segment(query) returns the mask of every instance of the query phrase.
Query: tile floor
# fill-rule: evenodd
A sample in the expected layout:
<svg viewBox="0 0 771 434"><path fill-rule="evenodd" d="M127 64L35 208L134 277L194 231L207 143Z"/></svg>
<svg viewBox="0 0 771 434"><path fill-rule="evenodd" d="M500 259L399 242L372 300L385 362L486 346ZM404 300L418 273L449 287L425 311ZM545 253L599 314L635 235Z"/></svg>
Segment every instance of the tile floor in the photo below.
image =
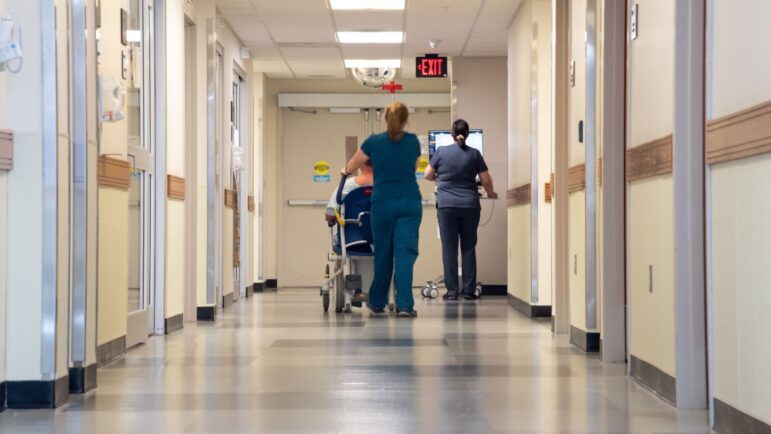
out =
<svg viewBox="0 0 771 434"><path fill-rule="evenodd" d="M374 318L358 309L352 315L323 315L318 290L285 290L257 295L232 305L213 323L186 323L184 330L165 337L154 338L98 371L98 389L86 395L71 397L69 404L56 410L6 411L0 415L0 433L254 433L258 432L401 433L498 433L710 433L706 411L678 411L627 378L624 365L607 365L570 347L566 337L552 335L548 324L530 321L506 305L505 299L489 297L479 302L453 302L417 299L418 319Z"/></svg>

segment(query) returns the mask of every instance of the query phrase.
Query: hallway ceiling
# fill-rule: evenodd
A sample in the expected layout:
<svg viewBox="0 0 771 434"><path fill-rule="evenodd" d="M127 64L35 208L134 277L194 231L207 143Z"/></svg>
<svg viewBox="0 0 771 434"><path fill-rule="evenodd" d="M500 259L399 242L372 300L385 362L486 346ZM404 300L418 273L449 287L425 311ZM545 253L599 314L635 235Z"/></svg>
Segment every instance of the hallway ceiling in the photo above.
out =
<svg viewBox="0 0 771 434"><path fill-rule="evenodd" d="M346 78L343 58L402 58L401 77L414 78L414 57L429 52L450 56L505 56L507 52L507 28L522 0L407 0L404 11L331 11L327 0L216 0L218 11L240 39L251 51L256 70L263 71L270 78ZM336 41L336 31L405 31L405 40L403 44L375 45L368 44L342 45ZM436 51L429 47L429 40L442 40Z"/></svg>

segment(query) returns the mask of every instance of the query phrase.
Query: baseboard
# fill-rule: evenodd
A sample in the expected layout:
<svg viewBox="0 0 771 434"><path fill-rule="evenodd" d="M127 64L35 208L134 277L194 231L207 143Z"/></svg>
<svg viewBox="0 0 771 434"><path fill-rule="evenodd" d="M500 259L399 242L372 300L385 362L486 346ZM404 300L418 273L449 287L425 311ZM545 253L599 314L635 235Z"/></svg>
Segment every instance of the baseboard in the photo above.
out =
<svg viewBox="0 0 771 434"><path fill-rule="evenodd" d="M508 293L507 285L486 285L482 284L482 296L506 296Z"/></svg>
<svg viewBox="0 0 771 434"><path fill-rule="evenodd" d="M584 352L589 353L596 353L600 351L600 334L597 332L588 332L577 328L571 325L570 332L570 343L572 344Z"/></svg>
<svg viewBox="0 0 771 434"><path fill-rule="evenodd" d="M264 291L265 287L265 282L256 282L252 285L253 289L253 293L261 293Z"/></svg>
<svg viewBox="0 0 771 434"><path fill-rule="evenodd" d="M232 294L224 294L222 297L222 305L223 309L227 308L231 305L232 305L234 301L234 297L235 293L230 293Z"/></svg>
<svg viewBox="0 0 771 434"><path fill-rule="evenodd" d="M6 408L6 382L4 381L0 383L0 413L2 413Z"/></svg>
<svg viewBox="0 0 771 434"><path fill-rule="evenodd" d="M122 336L107 343L97 346L97 365L100 366L122 355L126 352L126 336Z"/></svg>
<svg viewBox="0 0 771 434"><path fill-rule="evenodd" d="M551 306L539 305L532 305L516 297L511 294L507 294L507 300L509 305L526 316L532 319L543 318L552 318L552 310Z"/></svg>
<svg viewBox="0 0 771 434"><path fill-rule="evenodd" d="M714 415L714 424L713 429L723 434L771 434L771 425L770 425L731 406L715 398L713 401Z"/></svg>
<svg viewBox="0 0 771 434"><path fill-rule="evenodd" d="M198 306L197 309L197 321L214 321L216 318L216 306Z"/></svg>
<svg viewBox="0 0 771 434"><path fill-rule="evenodd" d="M179 330L183 328L184 324L183 318L183 314L180 314L164 319L165 329L165 335Z"/></svg>
<svg viewBox="0 0 771 434"><path fill-rule="evenodd" d="M59 407L67 402L69 397L69 376L66 375L56 380L38 381L6 381L6 403L8 408L15 409L47 409Z"/></svg>
<svg viewBox="0 0 771 434"><path fill-rule="evenodd" d="M630 357L630 375L639 383L673 405L676 403L676 382L675 378L651 364L632 355Z"/></svg>
<svg viewBox="0 0 771 434"><path fill-rule="evenodd" d="M276 289L278 288L278 284L277 279L267 279L265 282L265 288L268 289Z"/></svg>
<svg viewBox="0 0 771 434"><path fill-rule="evenodd" d="M97 365L95 363L85 367L77 367L69 368L69 392L72 394L80 394L85 393L96 388L97 382Z"/></svg>

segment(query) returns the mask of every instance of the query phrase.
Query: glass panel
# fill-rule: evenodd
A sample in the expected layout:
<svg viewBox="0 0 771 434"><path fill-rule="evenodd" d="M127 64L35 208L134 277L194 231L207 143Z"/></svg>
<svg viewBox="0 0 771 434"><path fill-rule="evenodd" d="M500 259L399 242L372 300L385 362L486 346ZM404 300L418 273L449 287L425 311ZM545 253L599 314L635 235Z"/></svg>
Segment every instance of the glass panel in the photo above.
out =
<svg viewBox="0 0 771 434"><path fill-rule="evenodd" d="M144 217L143 213L144 205L144 191L143 187L144 181L144 173L140 169L132 168L131 181L129 192L129 264L128 299L128 312L132 312L143 308L143 295L142 290L145 286L143 276L144 248L145 244L144 237Z"/></svg>

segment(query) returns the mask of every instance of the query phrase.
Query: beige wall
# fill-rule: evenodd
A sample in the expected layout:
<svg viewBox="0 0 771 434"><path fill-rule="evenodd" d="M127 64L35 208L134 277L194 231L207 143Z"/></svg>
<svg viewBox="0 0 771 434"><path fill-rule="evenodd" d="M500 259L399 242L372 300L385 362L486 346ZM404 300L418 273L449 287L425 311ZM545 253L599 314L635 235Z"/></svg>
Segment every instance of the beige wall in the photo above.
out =
<svg viewBox="0 0 771 434"><path fill-rule="evenodd" d="M713 313L714 396L724 402L767 423L771 423L771 396L768 392L771 384L768 367L771 363L771 344L768 338L771 327L771 317L768 313L771 308L771 277L768 272L768 260L771 256L771 227L766 216L771 215L771 204L766 189L771 182L771 154L716 165L711 171L711 240Z"/></svg>
<svg viewBox="0 0 771 434"><path fill-rule="evenodd" d="M513 19L508 31L507 82L508 160L507 190L516 188L530 181L530 101L531 11L532 1L525 1L518 9ZM508 226L507 273L507 292L522 301L530 302L531 262L531 246L530 225L531 209L530 205L518 205L507 209Z"/></svg>
<svg viewBox="0 0 771 434"><path fill-rule="evenodd" d="M533 199L538 201L538 220L537 224L538 236L538 300L537 305L552 305L552 204L547 202L544 194L545 184L550 181L552 170L552 87L551 30L552 26L551 5L550 0L533 0L532 11L532 20L537 29L537 73L535 77L537 81L538 121L537 168L537 177L538 197Z"/></svg>
<svg viewBox="0 0 771 434"><path fill-rule="evenodd" d="M166 147L166 164L167 174L185 178L186 154L186 131L184 120L186 100L185 68L186 64L185 35L185 9L183 0L172 0L165 3L166 29L166 100L168 117L167 122ZM167 199L166 203L165 280L165 317L171 317L182 313L184 309L185 292L185 269L184 265L186 252L185 219L185 207L183 202Z"/></svg>
<svg viewBox="0 0 771 434"><path fill-rule="evenodd" d="M585 163L586 159L586 149L585 145L586 135L586 52L585 44L586 22L586 0L576 0L571 3L570 57L574 64L574 84L569 91L570 108L569 139L569 167ZM568 198L569 214L568 258L570 321L572 327L587 331L586 320L586 229L585 225L586 209L586 195L585 191L570 193ZM584 141L580 143L578 133L578 124L583 121L584 125Z"/></svg>
<svg viewBox="0 0 771 434"><path fill-rule="evenodd" d="M628 259L629 263L630 303L632 311L630 317L630 351L636 357L652 364L666 373L675 376L674 262L673 211L673 186L672 175L635 182L630 186L629 217L629 246ZM649 272L651 266L653 271L652 288L649 283Z"/></svg>
<svg viewBox="0 0 771 434"><path fill-rule="evenodd" d="M767 423L771 423L771 379L767 368L771 363L771 346L768 339L768 331L771 327L768 313L771 309L771 281L769 277L767 258L771 257L771 229L767 217L771 211L771 203L765 190L771 181L771 156L767 154L712 166L709 182L709 256L712 267L709 277L712 298L713 390L714 396L724 402ZM757 55L766 51L771 32L765 22L771 11L771 3L763 0L748 0L739 8L729 0L714 0L711 18L714 33L708 40L708 52L712 54L711 83L707 96L711 101L711 118L717 118L771 100L771 62L768 56Z"/></svg>
<svg viewBox="0 0 771 434"><path fill-rule="evenodd" d="M530 142L531 112L530 108L531 88L530 72L531 66L531 7L532 1L525 1L519 8L509 29L508 60L508 189L513 189L531 181L530 160Z"/></svg>
<svg viewBox="0 0 771 434"><path fill-rule="evenodd" d="M671 174L632 183L628 190L628 280L630 287L630 338L629 347L632 355L653 365L668 374L675 376L674 273L674 246L673 183ZM674 3L667 0L655 0L639 5L640 16L645 18L645 27L640 28L639 38L630 43L630 99L628 103L630 148L672 133L674 122ZM652 268L652 292L649 283L649 274Z"/></svg>
<svg viewBox="0 0 771 434"><path fill-rule="evenodd" d="M97 346L127 335L127 312L128 254L129 250L128 233L128 193L118 189L99 187L98 208L99 220L98 227L99 235L98 282L97 286L99 290L98 307Z"/></svg>
<svg viewBox="0 0 771 434"><path fill-rule="evenodd" d="M552 102L551 3L546 0L529 0L522 3L515 15L509 28L508 55L508 189L516 188L528 183L534 183L538 194L531 198L531 204L537 205L537 219L534 223L537 230L537 240L533 240L531 223L532 213L531 205L519 205L509 211L509 223L518 226L508 230L514 244L509 244L509 283L517 285L508 291L524 301L539 305L551 305L552 293L552 210L544 195L544 189L552 174ZM532 276L531 264L533 252L531 244L537 242L537 265L536 275ZM533 302L531 289L533 279L537 280L538 302ZM532 173L532 157L537 158L536 173ZM537 101L537 111L533 112L533 101ZM516 269L516 277L511 277L512 269Z"/></svg>
<svg viewBox="0 0 771 434"><path fill-rule="evenodd" d="M97 324L97 346L126 335L127 331L127 286L129 282L129 196L128 192L110 188L98 187L98 252L97 289L98 293ZM128 8L128 1L111 1L101 3L101 36L100 59L98 70L99 75L121 78L121 52L129 49L120 44L120 8ZM128 142L128 119L119 121L102 123L99 150L100 154L107 154L115 158L126 158ZM124 104L124 114L128 117L128 92ZM124 81L123 84L127 91L130 83Z"/></svg>
<svg viewBox="0 0 771 434"><path fill-rule="evenodd" d="M502 57L490 58L454 58L452 68L452 80L456 90L457 103L455 116L467 120L472 128L481 128L484 132L484 158L494 182L496 191L504 197L508 175L507 116L507 59ZM491 216L489 223L478 230L477 264L479 281L491 285L503 285L507 283L506 262L506 251L507 215L505 201L501 199L496 202L494 207L486 201L482 205L482 221Z"/></svg>
<svg viewBox="0 0 771 434"><path fill-rule="evenodd" d="M0 204L2 204L2 211L0 211L0 314L2 317L0 319L0 382L5 381L6 349L6 303L7 249L8 245L7 234L7 189L8 176L6 171L0 171ZM0 125L4 124L4 113L0 113ZM0 97L4 97L4 93L2 87L0 87Z"/></svg>
<svg viewBox="0 0 771 434"><path fill-rule="evenodd" d="M570 320L571 326L587 332L586 321L586 259L585 250L586 244L585 221L585 205L586 197L585 190L569 194L569 208L570 212L569 225L569 239L568 243L569 255L568 261L569 271L569 288Z"/></svg>
<svg viewBox="0 0 771 434"><path fill-rule="evenodd" d="M507 277L508 293L523 301L530 303L531 297L531 241L530 230L531 214L529 205L519 205L508 208L508 252Z"/></svg>

